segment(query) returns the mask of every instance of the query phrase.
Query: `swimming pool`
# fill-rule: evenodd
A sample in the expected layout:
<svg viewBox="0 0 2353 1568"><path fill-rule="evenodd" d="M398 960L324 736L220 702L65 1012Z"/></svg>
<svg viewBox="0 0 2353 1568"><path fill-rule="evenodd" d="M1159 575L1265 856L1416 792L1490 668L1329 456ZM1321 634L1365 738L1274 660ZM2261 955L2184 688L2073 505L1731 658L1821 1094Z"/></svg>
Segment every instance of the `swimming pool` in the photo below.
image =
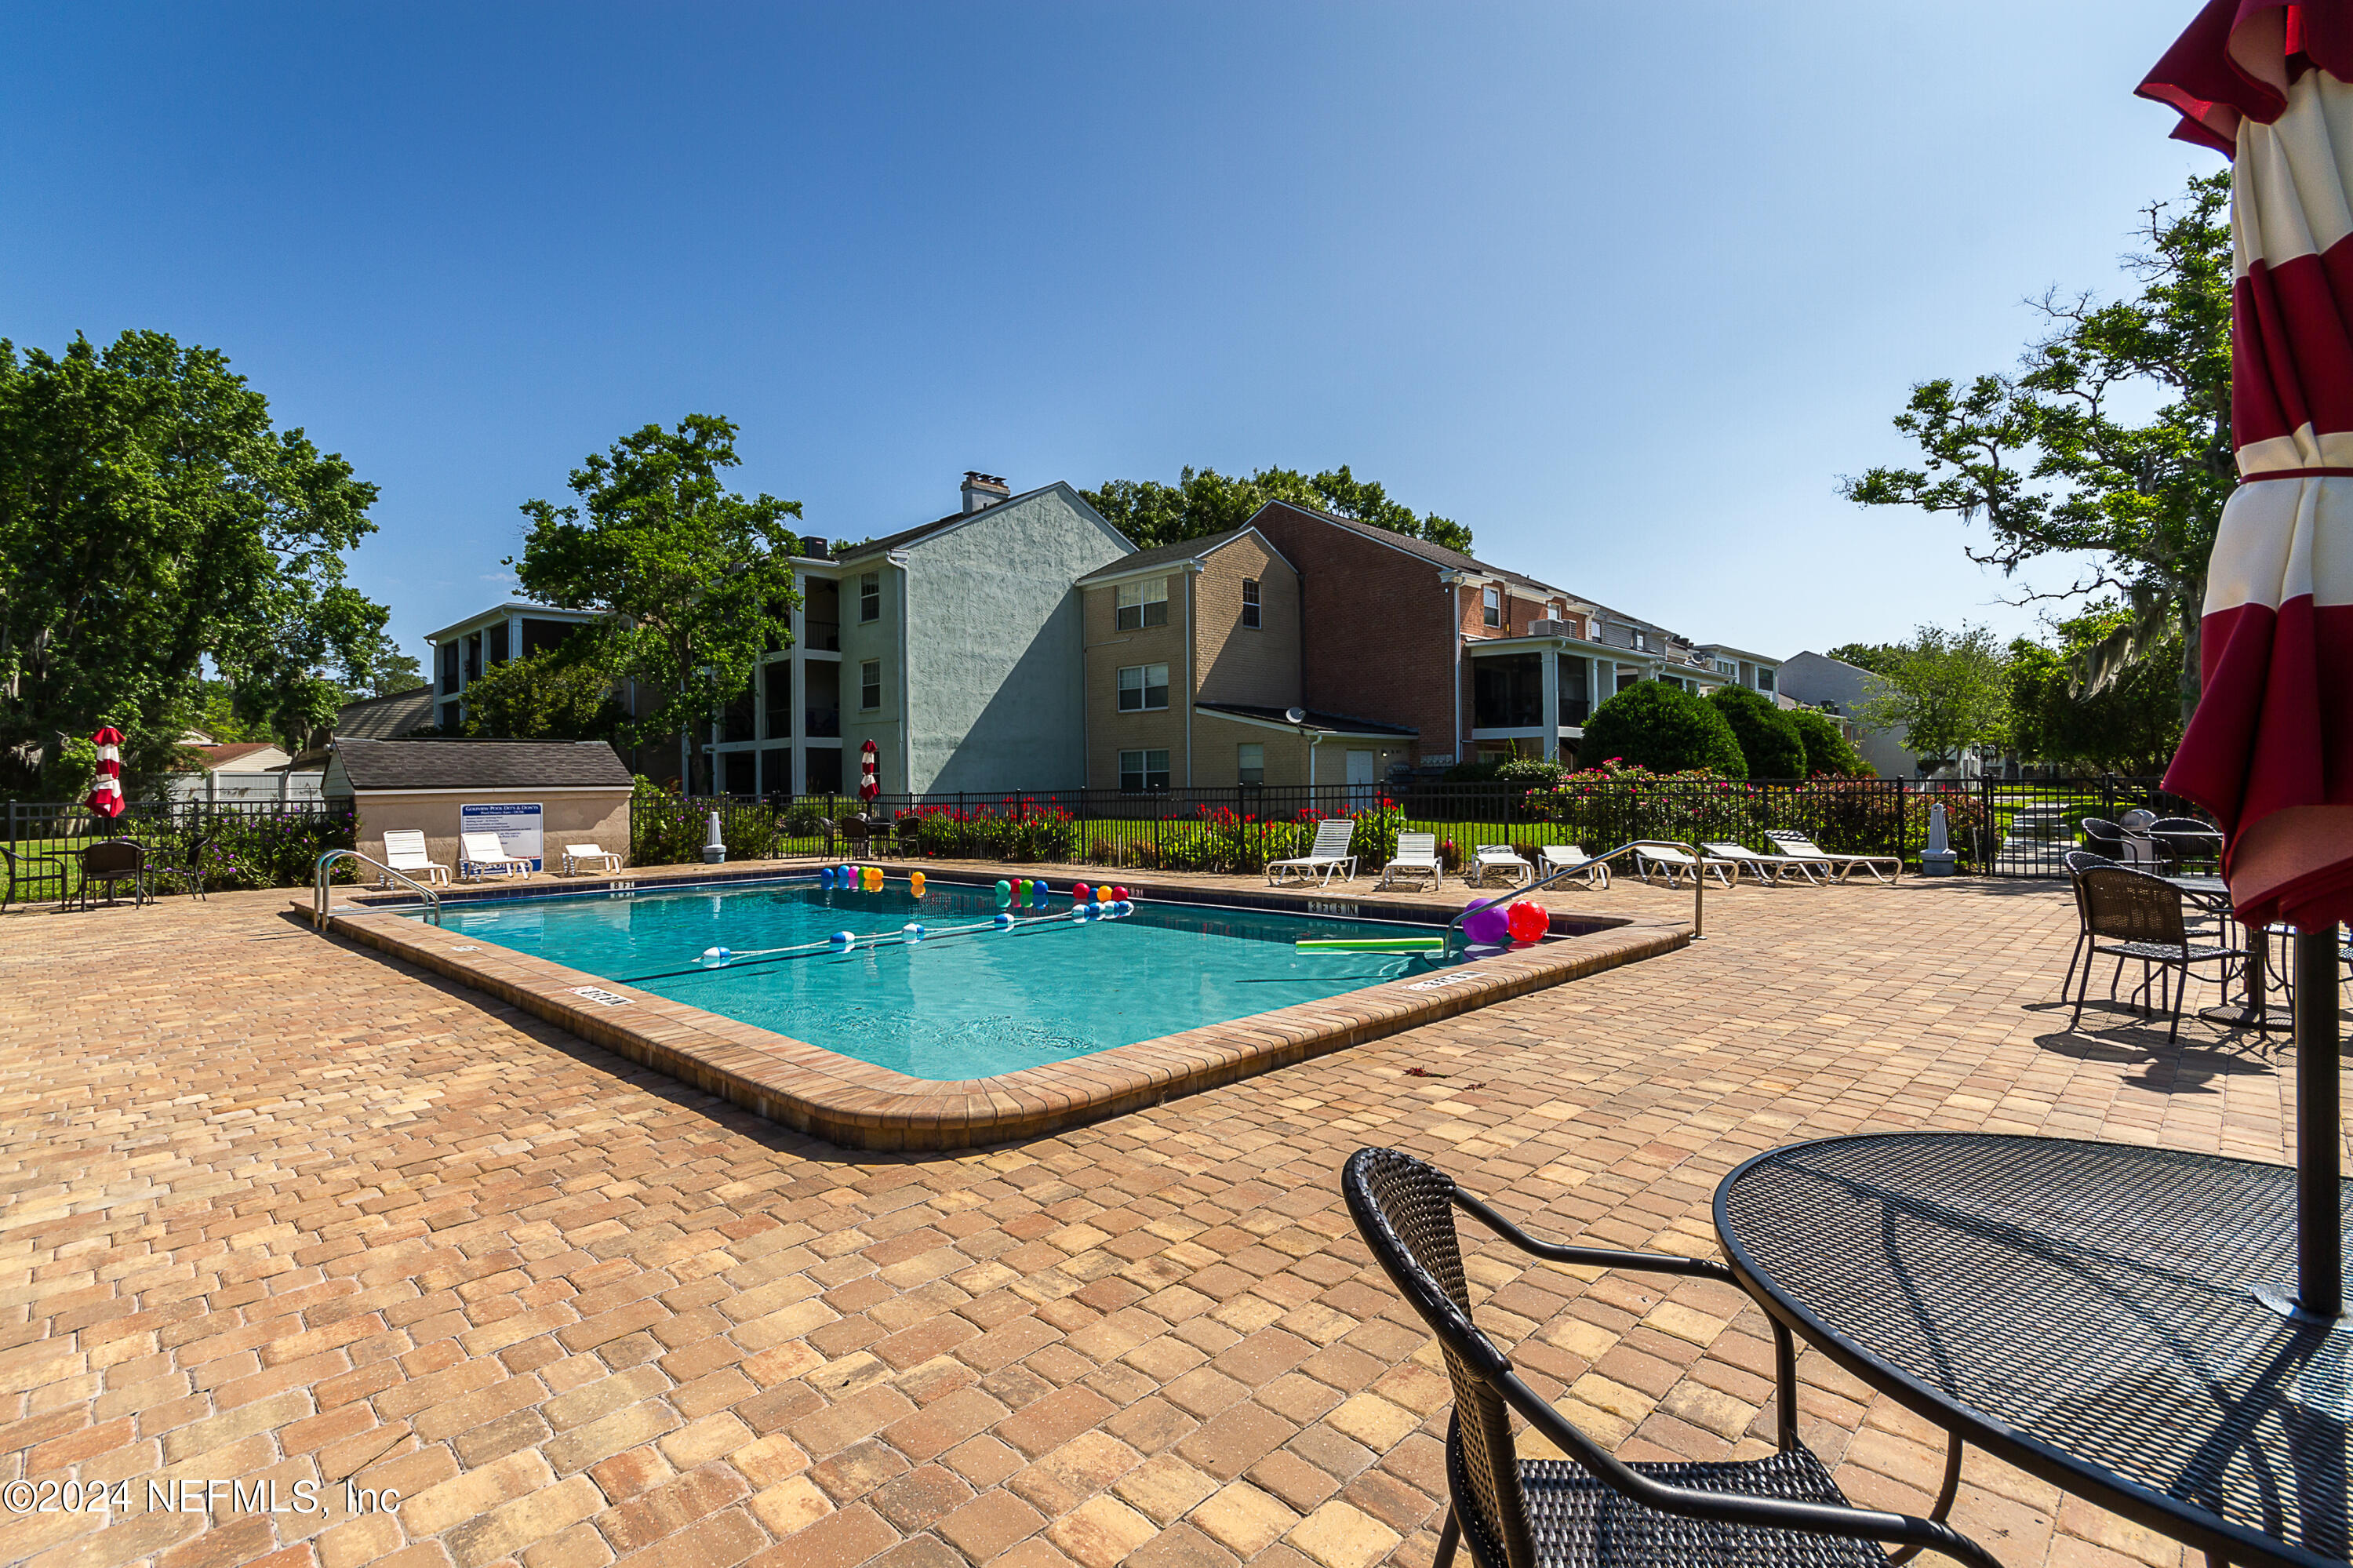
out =
<svg viewBox="0 0 2353 1568"><path fill-rule="evenodd" d="M992 887L932 880L920 900L897 878L879 892L819 888L805 881L448 905L443 927L924 1080L967 1080L1017 1072L1430 972L1461 960L1433 956L1296 951L1295 939L1438 934L1431 926L1176 903L1141 903L1124 919L1072 921L1067 883L1047 914L1028 910L1015 927L902 939L910 921L930 931L989 923L998 912ZM820 943L839 930L859 939L851 949L737 959L723 967L703 968L698 956L715 947L739 953Z"/></svg>

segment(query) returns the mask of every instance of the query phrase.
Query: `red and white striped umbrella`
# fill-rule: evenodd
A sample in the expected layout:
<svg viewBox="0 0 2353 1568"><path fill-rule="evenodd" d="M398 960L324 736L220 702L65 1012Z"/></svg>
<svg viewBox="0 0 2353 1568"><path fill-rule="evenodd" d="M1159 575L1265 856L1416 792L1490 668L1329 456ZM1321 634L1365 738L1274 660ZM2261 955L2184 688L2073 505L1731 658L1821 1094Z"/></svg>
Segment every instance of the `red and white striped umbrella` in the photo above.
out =
<svg viewBox="0 0 2353 1568"><path fill-rule="evenodd" d="M2353 916L2353 6L2341 0L2211 0L2139 90L2184 116L2175 134L2232 155L2234 238L2232 429L2241 483L2226 506L2210 564L2201 633L2202 697L2167 777L2167 786L2213 810L2226 834L2226 876L2242 919L2320 931Z"/></svg>
<svg viewBox="0 0 2353 1568"><path fill-rule="evenodd" d="M2337 925L2353 916L2353 0L2211 0L2138 90L2180 112L2177 137L2220 150L2233 160L2232 431L2240 483L2225 507L2211 556L2201 626L2201 698L2167 776L2167 786L2211 810L2225 832L2224 871L2238 916L2257 929L2278 922L2295 927L2298 1308L2318 1319L2343 1314Z"/></svg>
<svg viewBox="0 0 2353 1568"><path fill-rule="evenodd" d="M120 817L126 808L120 781L121 733L111 726L101 726L90 738L97 749L96 778L87 803L93 813L109 818Z"/></svg>
<svg viewBox="0 0 2353 1568"><path fill-rule="evenodd" d="M863 800L871 800L880 795L879 763L879 745L870 738L862 744L860 750L860 779L858 796Z"/></svg>

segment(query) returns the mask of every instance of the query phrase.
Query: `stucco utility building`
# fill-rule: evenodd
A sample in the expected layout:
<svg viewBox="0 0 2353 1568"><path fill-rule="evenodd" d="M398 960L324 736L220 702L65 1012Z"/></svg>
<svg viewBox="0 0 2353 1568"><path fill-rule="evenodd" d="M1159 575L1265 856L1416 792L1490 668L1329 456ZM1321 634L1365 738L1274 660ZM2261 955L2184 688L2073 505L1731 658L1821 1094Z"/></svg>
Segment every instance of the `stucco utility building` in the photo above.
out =
<svg viewBox="0 0 2353 1568"><path fill-rule="evenodd" d="M566 842L592 842L626 858L630 842L631 775L609 744L504 740L376 740L340 737L331 750L322 789L331 803L347 802L357 814L354 845L363 854L382 862L386 831L422 830L432 861L457 869L461 831L497 832L509 853L541 862L543 869L559 863Z"/></svg>

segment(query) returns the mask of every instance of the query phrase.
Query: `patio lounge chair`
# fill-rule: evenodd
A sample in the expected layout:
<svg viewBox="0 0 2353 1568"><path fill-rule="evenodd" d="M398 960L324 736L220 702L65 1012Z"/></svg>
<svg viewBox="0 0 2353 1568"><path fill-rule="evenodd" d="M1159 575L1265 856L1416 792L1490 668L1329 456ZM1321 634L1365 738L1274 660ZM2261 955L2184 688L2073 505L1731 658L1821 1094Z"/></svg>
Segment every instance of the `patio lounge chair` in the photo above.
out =
<svg viewBox="0 0 2353 1568"><path fill-rule="evenodd" d="M1435 833L1400 833L1396 855L1385 865L1377 887L1386 888L1397 885L1402 879L1428 877L1433 890L1442 883L1443 865L1436 851L1437 839Z"/></svg>
<svg viewBox="0 0 2353 1568"><path fill-rule="evenodd" d="M1535 867L1509 843L1476 845L1473 860L1465 883L1471 886L1483 885L1490 873L1501 872L1513 879L1515 886L1535 880Z"/></svg>
<svg viewBox="0 0 2353 1568"><path fill-rule="evenodd" d="M1655 872L1663 872L1669 886L1677 885L1684 877L1701 874L1703 870L1726 887L1732 885L1732 863L1710 855L1702 866L1687 851L1657 844L1638 844L1633 851L1638 870L1646 882L1651 881Z"/></svg>
<svg viewBox="0 0 2353 1568"><path fill-rule="evenodd" d="M1439 1171L1396 1150L1361 1149L1345 1161L1340 1183L1350 1215L1377 1264L1437 1339L1454 1404L1444 1448L1449 1508L1432 1568L1451 1568L1460 1542L1481 1568L1727 1568L1736 1563L1781 1568L1865 1568L1890 1561L1873 1542L1923 1545L1970 1568L1999 1568L1996 1559L1947 1524L1908 1515L1855 1509L1798 1435L1793 1344L1785 1327L1774 1320L1779 1452L1745 1460L1625 1462L1608 1452L1526 1383L1475 1321L1453 1209L1461 1208L1510 1246L1555 1264L1704 1278L1734 1290L1736 1280L1720 1262L1545 1242L1530 1235ZM1514 1412L1567 1458L1519 1459L1511 1427Z"/></svg>
<svg viewBox="0 0 2353 1568"><path fill-rule="evenodd" d="M385 863L392 870L432 885L448 885L450 879L449 868L430 860L425 833L418 830L394 831L385 832ZM391 886L391 877L379 874L379 886Z"/></svg>
<svg viewBox="0 0 2353 1568"><path fill-rule="evenodd" d="M461 832L459 874L471 880L493 876L530 875L532 868L530 860L506 855L498 833L491 832Z"/></svg>
<svg viewBox="0 0 2353 1568"><path fill-rule="evenodd" d="M1805 832L1794 830L1767 830L1764 836L1785 855L1824 863L1827 868L1835 868L1835 879L1842 884L1856 868L1863 869L1877 881L1893 885L1902 874L1903 863L1900 856L1832 853L1820 850Z"/></svg>
<svg viewBox="0 0 2353 1568"><path fill-rule="evenodd" d="M614 874L624 870L621 858L617 853L603 851L596 842L566 844L561 863L565 875L575 874L591 863L598 863L601 869Z"/></svg>
<svg viewBox="0 0 2353 1568"><path fill-rule="evenodd" d="M1303 882L1320 874L1319 883L1327 885L1335 874L1345 868L1344 880L1354 880L1356 860L1347 853L1356 825L1353 819L1335 818L1319 822L1313 848L1305 856L1269 862L1267 871L1271 886L1294 874Z"/></svg>
<svg viewBox="0 0 2353 1568"><path fill-rule="evenodd" d="M1782 853L1762 854L1730 842L1704 842L1701 847L1709 856L1731 863L1735 880L1744 869L1757 882L1778 885L1784 877L1793 875L1810 885L1820 885L1817 872L1828 869L1825 862L1807 857Z"/></svg>
<svg viewBox="0 0 2353 1568"><path fill-rule="evenodd" d="M1579 873L1588 887L1606 890L1609 885L1610 870L1606 862L1590 859L1579 845L1543 845L1538 851L1539 874L1547 876L1567 873Z"/></svg>

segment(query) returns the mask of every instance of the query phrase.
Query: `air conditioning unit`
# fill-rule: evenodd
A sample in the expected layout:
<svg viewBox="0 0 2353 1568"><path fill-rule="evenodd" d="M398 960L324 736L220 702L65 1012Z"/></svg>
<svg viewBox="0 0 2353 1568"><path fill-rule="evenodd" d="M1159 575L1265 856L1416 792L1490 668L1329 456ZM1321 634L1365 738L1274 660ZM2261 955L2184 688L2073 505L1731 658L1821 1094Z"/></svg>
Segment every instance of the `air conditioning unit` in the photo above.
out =
<svg viewBox="0 0 2353 1568"><path fill-rule="evenodd" d="M1573 622L1566 620L1546 619L1534 621L1530 624L1527 634L1533 636L1572 637L1577 635Z"/></svg>

